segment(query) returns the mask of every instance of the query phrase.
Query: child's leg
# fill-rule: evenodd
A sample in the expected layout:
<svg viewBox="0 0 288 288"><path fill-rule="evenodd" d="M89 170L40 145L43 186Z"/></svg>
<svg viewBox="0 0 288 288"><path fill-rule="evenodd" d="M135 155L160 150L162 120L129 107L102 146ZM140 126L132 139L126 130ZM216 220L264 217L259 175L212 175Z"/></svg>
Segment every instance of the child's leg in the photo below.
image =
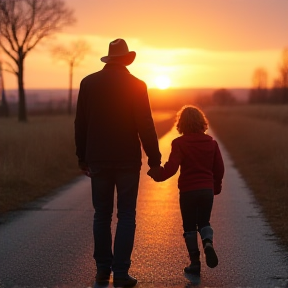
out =
<svg viewBox="0 0 288 288"><path fill-rule="evenodd" d="M200 252L198 247L197 236L197 225L196 227L197 219L197 207L196 203L195 194L192 190L191 192L180 192L180 206L182 218L183 222L184 234L183 234L191 263L191 264L183 269L185 273L193 274L199 276L200 274L201 265L199 257L200 257Z"/></svg>
<svg viewBox="0 0 288 288"><path fill-rule="evenodd" d="M192 231L188 232L185 232L184 235L186 245L191 263L190 265L184 268L184 272L189 274L200 275L201 266L200 259L200 252L198 246L197 235L197 231Z"/></svg>
<svg viewBox="0 0 288 288"><path fill-rule="evenodd" d="M210 225L205 227L203 227L200 232L202 240L204 251L206 258L206 262L208 267L213 268L217 266L218 264L218 258L213 246L213 230Z"/></svg>
<svg viewBox="0 0 288 288"><path fill-rule="evenodd" d="M213 235L214 233L212 228L210 225L210 217L212 209L214 196L212 190L202 190L202 192L200 196L199 197L199 206L198 223L198 227L201 237L206 258L206 262L208 267L213 268L217 266L218 264L218 258L213 246Z"/></svg>

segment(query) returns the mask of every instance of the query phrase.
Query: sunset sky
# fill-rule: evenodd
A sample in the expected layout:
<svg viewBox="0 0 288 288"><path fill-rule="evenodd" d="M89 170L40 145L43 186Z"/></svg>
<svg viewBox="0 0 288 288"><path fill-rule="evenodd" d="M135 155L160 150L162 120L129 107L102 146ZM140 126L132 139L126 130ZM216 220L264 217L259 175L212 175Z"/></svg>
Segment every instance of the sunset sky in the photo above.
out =
<svg viewBox="0 0 288 288"><path fill-rule="evenodd" d="M102 68L104 64L100 61L101 57L107 55L109 42L117 38L122 38L126 40L130 50L137 52L136 60L128 68L133 74L146 82L149 88L155 87L156 78L162 76L169 78L171 87L184 88L192 87L231 88L251 87L253 71L260 66L267 70L270 86L277 75L277 71L283 49L288 46L288 0L282 0L105 0L66 0L67 5L74 9L77 22L74 26L68 27L54 38L45 41L28 55L25 64L25 87L29 89L34 88L68 88L68 65L52 58L49 49L55 44L69 44L73 41L80 39L85 40L91 45L92 50L79 67L75 68L73 88L78 88L82 78ZM17 88L16 76L5 73L5 86L10 89Z"/></svg>

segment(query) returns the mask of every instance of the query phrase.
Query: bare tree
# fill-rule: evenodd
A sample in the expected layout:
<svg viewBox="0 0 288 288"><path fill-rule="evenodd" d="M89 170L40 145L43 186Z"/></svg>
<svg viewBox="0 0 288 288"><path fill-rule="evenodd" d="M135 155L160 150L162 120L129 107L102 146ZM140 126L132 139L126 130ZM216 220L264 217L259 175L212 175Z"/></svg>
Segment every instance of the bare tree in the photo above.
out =
<svg viewBox="0 0 288 288"><path fill-rule="evenodd" d="M73 81L73 77L74 67L77 67L85 57L88 52L90 51L90 47L86 41L82 40L78 40L74 42L71 42L69 48L68 46L60 45L53 47L51 51L53 56L56 58L65 62L69 65L69 80L68 99L68 103L67 110L68 114L72 114L72 95Z"/></svg>
<svg viewBox="0 0 288 288"><path fill-rule="evenodd" d="M281 93L280 99L281 97L281 103L288 103L288 46L286 49L285 47L282 53L282 57L281 62L279 66L280 77L279 79L281 84L280 95Z"/></svg>
<svg viewBox="0 0 288 288"><path fill-rule="evenodd" d="M273 103L277 103L281 104L288 103L288 47L283 49L282 54L281 60L278 67L279 69L279 76L274 80L274 84L271 90L270 94L270 98L269 100Z"/></svg>
<svg viewBox="0 0 288 288"><path fill-rule="evenodd" d="M268 74L265 68L259 67L261 68L257 68L254 72L252 80L253 86L253 88L267 89L268 78Z"/></svg>
<svg viewBox="0 0 288 288"><path fill-rule="evenodd" d="M288 48L285 48L282 52L282 57L281 62L279 66L280 78L281 84L283 88L288 88Z"/></svg>
<svg viewBox="0 0 288 288"><path fill-rule="evenodd" d="M264 68L260 67L255 70L253 74L252 81L252 89L250 90L249 101L251 103L262 103L267 101L268 93L267 87L268 79L268 74L266 70Z"/></svg>
<svg viewBox="0 0 288 288"><path fill-rule="evenodd" d="M65 26L69 25L75 22L73 11L67 8L65 2L62 0L0 0L0 47L6 54L10 61L8 65L9 71L15 74L18 80L19 103L18 120L23 122L27 121L26 103L24 85L24 61L28 53L40 42L45 38L59 31Z"/></svg>

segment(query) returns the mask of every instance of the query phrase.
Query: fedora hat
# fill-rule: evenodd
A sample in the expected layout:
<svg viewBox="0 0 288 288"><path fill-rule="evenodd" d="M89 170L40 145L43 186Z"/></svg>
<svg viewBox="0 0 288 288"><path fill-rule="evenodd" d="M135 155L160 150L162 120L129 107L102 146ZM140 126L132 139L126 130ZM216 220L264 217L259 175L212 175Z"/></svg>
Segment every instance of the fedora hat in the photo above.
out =
<svg viewBox="0 0 288 288"><path fill-rule="evenodd" d="M101 61L105 63L120 63L126 66L131 64L134 60L136 56L136 52L132 51L129 51L128 47L124 39L116 39L109 44L109 48L108 55L101 58Z"/></svg>

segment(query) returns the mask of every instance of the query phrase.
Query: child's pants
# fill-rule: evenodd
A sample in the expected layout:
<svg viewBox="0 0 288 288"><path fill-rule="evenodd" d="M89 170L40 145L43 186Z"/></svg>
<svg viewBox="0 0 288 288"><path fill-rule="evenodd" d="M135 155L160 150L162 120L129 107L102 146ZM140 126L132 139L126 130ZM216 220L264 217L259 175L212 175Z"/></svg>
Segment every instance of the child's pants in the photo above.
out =
<svg viewBox="0 0 288 288"><path fill-rule="evenodd" d="M210 226L210 221L211 211L213 206L214 194L212 189L204 189L202 190L196 190L185 192L180 192L180 206L182 217L184 233L185 235L185 232L196 231L198 230L200 232L203 227Z"/></svg>

